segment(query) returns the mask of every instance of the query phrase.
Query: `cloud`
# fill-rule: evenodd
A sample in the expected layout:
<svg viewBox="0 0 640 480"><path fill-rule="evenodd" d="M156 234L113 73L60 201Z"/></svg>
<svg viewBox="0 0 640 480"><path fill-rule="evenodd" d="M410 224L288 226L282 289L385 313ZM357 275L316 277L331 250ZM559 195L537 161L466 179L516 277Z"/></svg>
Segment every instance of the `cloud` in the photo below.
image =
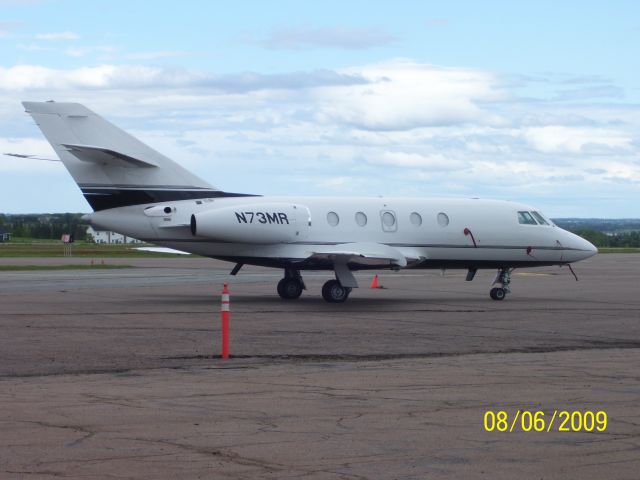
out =
<svg viewBox="0 0 640 480"><path fill-rule="evenodd" d="M267 75L248 72L234 75L216 75L208 73L139 65L105 65L64 70L31 65L21 65L8 68L0 68L0 90L13 91L40 90L54 91L80 89L135 89L158 88L197 88L208 89L220 92L245 92L268 89L298 89L325 86L350 85L367 83L366 79L356 74L339 73L326 70Z"/></svg>
<svg viewBox="0 0 640 480"><path fill-rule="evenodd" d="M0 0L0 5L26 5L33 4L42 3L46 0Z"/></svg>
<svg viewBox="0 0 640 480"><path fill-rule="evenodd" d="M0 38L7 38L12 36L14 30L22 26L22 22L14 22L0 21Z"/></svg>
<svg viewBox="0 0 640 480"><path fill-rule="evenodd" d="M61 170L62 166L59 162L54 162L21 158L3 155L6 153L14 153L28 155L33 155L44 158L56 159L57 156L48 142L43 138L39 139L33 138L4 138L0 137L0 172L31 172L54 171Z"/></svg>
<svg viewBox="0 0 640 480"><path fill-rule="evenodd" d="M332 192L348 195L397 194L419 196L463 195L521 200L557 214L601 211L616 197L621 208L633 209L628 199L637 197L640 174L640 107L621 101L610 104L553 99L559 85L558 78L537 82L532 101L518 95L530 82L507 82L502 75L478 69L446 67L399 59L342 69L272 74L248 72L220 75L210 72L137 65L106 65L69 69L51 69L31 64L0 69L0 130L5 137L2 150L41 153L33 144L15 145L15 141L31 142L41 138L31 119L22 112L16 97L79 101L214 184L230 191L271 194L324 194ZM34 176L41 162L31 162Z"/></svg>
<svg viewBox="0 0 640 480"><path fill-rule="evenodd" d="M594 86L576 89L562 90L558 91L556 97L552 100L557 101L582 101L600 98L624 98L625 94L623 89L619 87L611 85L600 85L598 86Z"/></svg>
<svg viewBox="0 0 640 480"><path fill-rule="evenodd" d="M395 37L387 31L377 28L331 27L313 28L283 27L270 33L266 39L256 42L267 48L291 50L322 48L328 48L352 50L361 50L388 45L394 41Z"/></svg>
<svg viewBox="0 0 640 480"><path fill-rule="evenodd" d="M38 34L34 37L38 40L51 41L71 41L80 39L80 35L76 33L68 31L63 32L45 33Z"/></svg>
<svg viewBox="0 0 640 480"><path fill-rule="evenodd" d="M499 90L499 78L489 73L478 70L458 68L447 68L416 63L408 60L395 60L390 62L344 70L343 73L363 76L369 82L338 90L326 89L317 94L321 107L317 117L319 121L327 122L340 121L362 128L377 130L401 130L425 126L449 125L470 122L483 124L499 122L500 118L481 107L481 103L502 100L507 92Z"/></svg>
<svg viewBox="0 0 640 480"><path fill-rule="evenodd" d="M437 153L412 153L399 151L401 152L384 152L378 157L372 159L371 162L375 163L400 167L405 167L425 169L432 171L448 171L461 169L469 165L466 162L454 159L445 155Z"/></svg>
<svg viewBox="0 0 640 480"><path fill-rule="evenodd" d="M99 45L95 46L89 46L79 47L75 46L66 48L63 52L66 55L73 57L83 57L88 55L103 54L111 54L116 52L117 50L115 47L107 45Z"/></svg>
<svg viewBox="0 0 640 480"><path fill-rule="evenodd" d="M530 145L537 150L544 153L585 153L588 149L625 150L631 150L633 139L628 133L610 129L598 128L582 128L553 125L541 127L527 128L523 129L523 136Z"/></svg>

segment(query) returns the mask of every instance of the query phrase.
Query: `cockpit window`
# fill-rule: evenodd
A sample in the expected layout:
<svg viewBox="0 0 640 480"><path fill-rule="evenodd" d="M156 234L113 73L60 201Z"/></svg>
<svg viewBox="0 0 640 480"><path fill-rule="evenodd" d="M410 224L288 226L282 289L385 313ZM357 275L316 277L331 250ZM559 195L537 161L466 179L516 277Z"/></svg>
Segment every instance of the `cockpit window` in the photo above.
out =
<svg viewBox="0 0 640 480"><path fill-rule="evenodd" d="M538 222L539 224L544 225L549 225L549 223L540 213L536 211L532 211L531 213L535 218Z"/></svg>
<svg viewBox="0 0 640 480"><path fill-rule="evenodd" d="M519 211L518 214L518 220L520 224L534 225L538 225L536 221L530 213L526 211Z"/></svg>

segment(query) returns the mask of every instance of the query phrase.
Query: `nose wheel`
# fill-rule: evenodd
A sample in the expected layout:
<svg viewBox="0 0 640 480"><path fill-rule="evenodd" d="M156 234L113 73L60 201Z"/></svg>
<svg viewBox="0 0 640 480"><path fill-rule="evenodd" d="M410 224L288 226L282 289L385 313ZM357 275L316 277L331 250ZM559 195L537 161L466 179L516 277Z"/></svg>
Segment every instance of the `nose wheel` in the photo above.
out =
<svg viewBox="0 0 640 480"><path fill-rule="evenodd" d="M497 301L503 300L506 296L506 292L503 288L495 287L490 290L490 297L494 300L499 300Z"/></svg>
<svg viewBox="0 0 640 480"><path fill-rule="evenodd" d="M498 301L503 301L507 294L511 292L509 287L511 280L511 272L514 270L511 268L504 268L499 270L494 280L493 284L501 284L501 287L495 287L490 290L490 295L491 299Z"/></svg>

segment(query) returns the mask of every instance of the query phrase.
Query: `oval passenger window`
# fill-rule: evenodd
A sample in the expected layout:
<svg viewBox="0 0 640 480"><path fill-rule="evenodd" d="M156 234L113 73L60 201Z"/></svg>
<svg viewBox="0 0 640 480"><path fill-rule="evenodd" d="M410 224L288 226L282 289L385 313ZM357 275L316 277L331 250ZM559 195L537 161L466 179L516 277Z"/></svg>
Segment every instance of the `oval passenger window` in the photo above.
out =
<svg viewBox="0 0 640 480"><path fill-rule="evenodd" d="M367 223L367 215L362 212L357 212L355 215L355 219L357 224L362 227L366 225Z"/></svg>
<svg viewBox="0 0 640 480"><path fill-rule="evenodd" d="M339 217L337 213L333 212L329 212L327 215L327 219L328 223L332 226L337 226L339 222Z"/></svg>

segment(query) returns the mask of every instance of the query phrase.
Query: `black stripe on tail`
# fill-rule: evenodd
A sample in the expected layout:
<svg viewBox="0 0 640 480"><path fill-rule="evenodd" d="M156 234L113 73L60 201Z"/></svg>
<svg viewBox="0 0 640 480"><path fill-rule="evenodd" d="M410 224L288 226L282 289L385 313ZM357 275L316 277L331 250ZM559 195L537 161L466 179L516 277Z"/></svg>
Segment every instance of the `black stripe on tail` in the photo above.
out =
<svg viewBox="0 0 640 480"><path fill-rule="evenodd" d="M194 187L177 188L148 186L116 186L102 187L82 185L80 187L86 199L94 211L97 211L120 207L161 202L196 199L230 197L238 197L259 196L250 194L232 193Z"/></svg>

